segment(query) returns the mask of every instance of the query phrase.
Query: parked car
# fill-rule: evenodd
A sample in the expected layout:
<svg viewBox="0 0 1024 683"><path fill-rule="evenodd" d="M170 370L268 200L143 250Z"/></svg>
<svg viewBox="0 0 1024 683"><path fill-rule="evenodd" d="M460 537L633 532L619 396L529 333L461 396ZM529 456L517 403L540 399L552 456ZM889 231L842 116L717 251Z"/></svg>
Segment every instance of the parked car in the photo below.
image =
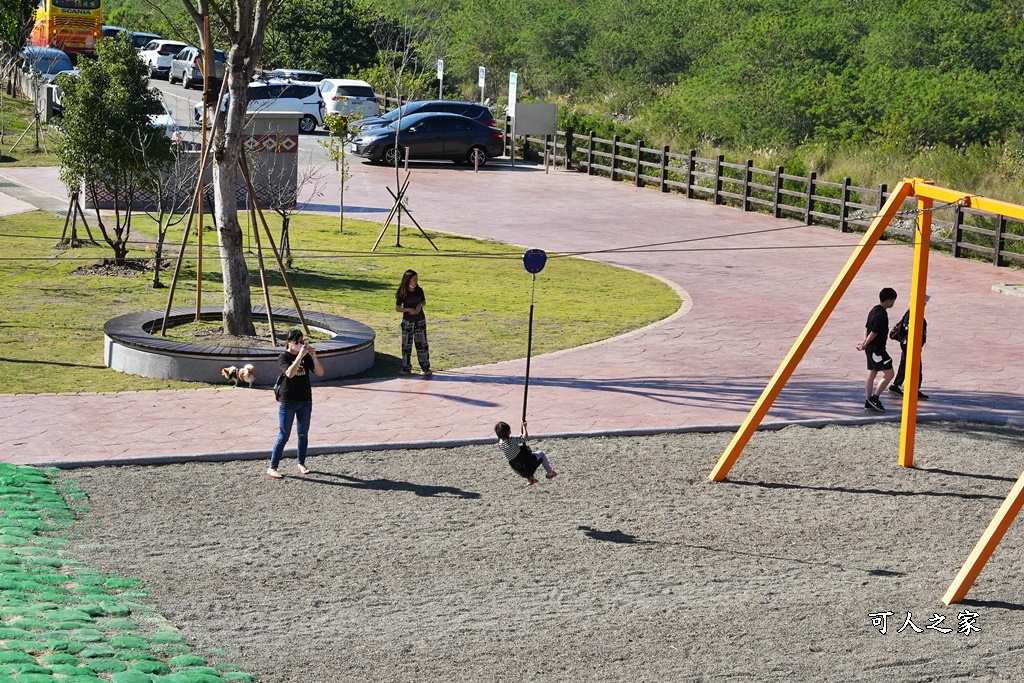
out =
<svg viewBox="0 0 1024 683"><path fill-rule="evenodd" d="M130 32L125 28L114 26L102 25L101 37L106 38L112 38L117 37L123 34L129 34Z"/></svg>
<svg viewBox="0 0 1024 683"><path fill-rule="evenodd" d="M22 61L22 71L27 74L39 79L42 84L51 84L58 73L65 71L73 70L74 66L67 54L60 50L54 48L30 46L21 50L19 57Z"/></svg>
<svg viewBox="0 0 1024 683"><path fill-rule="evenodd" d="M248 86L248 98L247 113L256 113L265 111L300 112L299 131L306 134L314 132L317 126L323 126L324 122L325 103L317 88L312 84L275 81L270 83L254 82ZM194 121L198 124L202 122L201 103L194 106ZM222 102L222 111L226 109L226 105L229 98L227 93ZM212 123L213 119L212 112L208 112L208 122Z"/></svg>
<svg viewBox="0 0 1024 683"><path fill-rule="evenodd" d="M139 50L152 41L162 39L160 35L142 32L131 32L131 44L134 49Z"/></svg>
<svg viewBox="0 0 1024 683"><path fill-rule="evenodd" d="M166 103L161 99L158 112L149 115L151 125L155 128L162 128L167 136L174 142L181 142L181 130L173 117L173 112L167 108ZM56 74L56 80L49 87L54 90L52 116L56 119L60 119L63 115L63 92L61 87L62 81L66 78L79 78L80 72L77 68Z"/></svg>
<svg viewBox="0 0 1024 683"><path fill-rule="evenodd" d="M278 79L283 80L305 82L319 82L325 78L321 72L295 69L275 69L265 75L268 80Z"/></svg>
<svg viewBox="0 0 1024 683"><path fill-rule="evenodd" d="M422 100L408 103L400 108L393 110L382 116L362 119L353 123L352 129L357 131L363 129L381 126L386 126L398 120L400 113L403 118L412 114L432 112L458 114L478 121L487 126L493 127L497 126L497 122L492 113L488 108L482 105L466 102L446 100Z"/></svg>
<svg viewBox="0 0 1024 683"><path fill-rule="evenodd" d="M483 166L489 158L499 156L504 152L503 132L473 119L456 114L428 112L403 116L400 127L396 124L364 130L352 143L353 154L372 160L392 164L405 158L420 160L448 159L458 163L477 163Z"/></svg>
<svg viewBox="0 0 1024 683"><path fill-rule="evenodd" d="M168 40L151 40L139 51L139 55L143 62L148 66L150 78L168 78L172 59L188 46L184 43Z"/></svg>
<svg viewBox="0 0 1024 683"><path fill-rule="evenodd" d="M51 116L57 118L61 117L63 113L63 104L62 100L63 92L61 86L62 77L67 76L73 78L77 78L80 74L79 69L69 69L71 70L62 71L56 74L53 81L49 85L53 92Z"/></svg>
<svg viewBox="0 0 1024 683"><path fill-rule="evenodd" d="M366 81L347 79L323 79L318 86L325 101L328 114L353 115L358 115L362 117L379 117L380 110L378 99L372 87Z"/></svg>
<svg viewBox="0 0 1024 683"><path fill-rule="evenodd" d="M161 102L161 106L162 112L149 115L151 125L155 128L160 128L164 129L166 136L170 138L172 142L181 142L182 138L180 129L173 116L172 110L168 109L165 103Z"/></svg>
<svg viewBox="0 0 1024 683"><path fill-rule="evenodd" d="M202 51L196 47L190 46L183 49L172 58L168 73L168 80L170 84L181 82L184 88L189 90L193 85L201 87L203 82L202 59ZM224 73L225 55L222 50L215 50L215 56L210 75L211 79L217 81L223 78Z"/></svg>

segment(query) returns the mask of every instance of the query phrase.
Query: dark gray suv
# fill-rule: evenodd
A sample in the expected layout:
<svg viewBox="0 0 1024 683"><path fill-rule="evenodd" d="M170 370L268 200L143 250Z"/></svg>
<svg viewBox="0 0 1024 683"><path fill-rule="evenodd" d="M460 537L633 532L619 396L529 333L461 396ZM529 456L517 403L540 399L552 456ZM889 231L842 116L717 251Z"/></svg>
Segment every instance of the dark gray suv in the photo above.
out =
<svg viewBox="0 0 1024 683"><path fill-rule="evenodd" d="M489 109L482 105L468 102L445 100L422 100L408 103L399 109L393 110L379 117L371 117L355 121L351 127L354 131L390 125L397 121L400 113L403 118L412 114L429 113L442 113L457 114L476 121L490 127L497 127L498 123Z"/></svg>

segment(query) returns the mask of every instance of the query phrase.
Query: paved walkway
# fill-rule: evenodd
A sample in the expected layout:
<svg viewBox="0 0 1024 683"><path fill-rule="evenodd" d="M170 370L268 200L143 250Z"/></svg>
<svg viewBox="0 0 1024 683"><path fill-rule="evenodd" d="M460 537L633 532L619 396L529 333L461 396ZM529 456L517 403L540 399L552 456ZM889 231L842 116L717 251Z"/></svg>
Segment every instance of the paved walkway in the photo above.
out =
<svg viewBox="0 0 1024 683"><path fill-rule="evenodd" d="M666 321L615 339L534 359L531 366L530 423L534 435L681 429L741 422L860 238L824 228L799 226L792 229L681 245L706 251L650 251L594 253L590 257L657 275L680 289L684 307ZM589 251L752 232L794 225L790 222L574 173L546 173L534 167L491 167L480 173L443 164L414 167L411 196L417 219L425 227L560 252ZM270 392L214 388L197 390L99 394L0 396L0 455L18 463L112 462L214 454L228 458L266 456L276 434L276 412ZM1020 355L1024 300L993 292L993 285L1022 281L1021 272L935 255L930 268L929 338L924 353L925 387L933 399L920 408L943 416L1014 422L1024 417L1024 365ZM488 439L495 420L517 421L521 411L523 360L438 373L432 381L408 378L317 385L310 452L335 452L356 447L395 447L406 442L454 443ZM854 347L863 337L864 321L882 286L894 286L901 295L893 314L902 314L908 304L912 249L901 245L883 245L874 252L769 414L767 421L878 419L863 412L864 357ZM385 188L394 172L357 163L347 192L352 216L382 220L390 204ZM61 198L54 169L3 169L0 176ZM884 398L891 418L898 417L899 403ZM314 210L337 211L337 204L317 204ZM627 301L609 301L608 306L629 306ZM709 469L719 455L709 453Z"/></svg>

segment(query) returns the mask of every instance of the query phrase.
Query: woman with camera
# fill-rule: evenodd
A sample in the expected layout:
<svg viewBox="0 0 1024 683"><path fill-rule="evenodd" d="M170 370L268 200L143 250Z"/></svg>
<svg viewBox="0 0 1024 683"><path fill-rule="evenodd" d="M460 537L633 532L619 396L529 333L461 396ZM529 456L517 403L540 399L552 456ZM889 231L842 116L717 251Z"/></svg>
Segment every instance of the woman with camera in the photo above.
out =
<svg viewBox="0 0 1024 683"><path fill-rule="evenodd" d="M280 479L284 477L277 470L294 421L298 421L297 470L301 476L311 472L304 464L306 456L312 407L312 396L309 372L313 372L318 376L324 376L324 370L317 356L317 352L304 338L302 330L294 329L288 333L285 350L277 359L282 373L278 380L280 387L278 392L279 410L279 435L272 452L270 466L266 473L269 478Z"/></svg>

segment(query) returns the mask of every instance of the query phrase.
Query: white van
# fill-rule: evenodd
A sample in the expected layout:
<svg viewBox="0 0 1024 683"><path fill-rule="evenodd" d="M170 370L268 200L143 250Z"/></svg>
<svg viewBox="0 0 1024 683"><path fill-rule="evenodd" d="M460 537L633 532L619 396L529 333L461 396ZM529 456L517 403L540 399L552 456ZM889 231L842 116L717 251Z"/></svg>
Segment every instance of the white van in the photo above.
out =
<svg viewBox="0 0 1024 683"><path fill-rule="evenodd" d="M265 111L301 112L302 116L299 122L299 132L306 134L313 133L318 126L324 126L325 103L314 84L273 81L268 83L256 82L250 84L247 88L248 99L247 112L254 113ZM201 104L195 104L194 109L194 120L197 125L201 123ZM227 93L223 101L222 110L226 110ZM212 110L208 116L208 122L213 123Z"/></svg>
<svg viewBox="0 0 1024 683"><path fill-rule="evenodd" d="M380 108L377 97L370 83L361 80L343 79L323 79L318 86L325 102L327 114L356 115L362 118L379 116Z"/></svg>

